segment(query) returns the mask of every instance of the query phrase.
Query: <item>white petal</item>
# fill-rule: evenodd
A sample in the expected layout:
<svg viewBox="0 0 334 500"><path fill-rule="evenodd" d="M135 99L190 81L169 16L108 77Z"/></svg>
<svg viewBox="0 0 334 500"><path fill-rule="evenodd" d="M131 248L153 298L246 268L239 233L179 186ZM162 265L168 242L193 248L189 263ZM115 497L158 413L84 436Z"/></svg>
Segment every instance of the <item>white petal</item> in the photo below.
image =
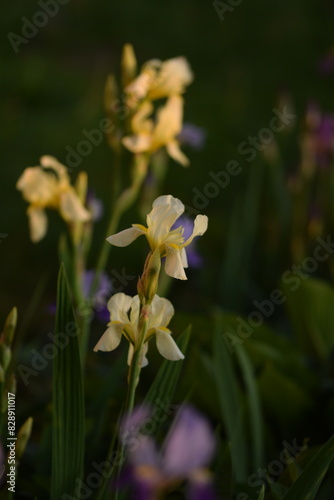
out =
<svg viewBox="0 0 334 500"><path fill-rule="evenodd" d="M64 182L69 183L70 182L69 177L67 173L67 168L63 165L54 157L50 155L45 155L40 158L40 163L43 168L49 168L54 170L57 174L60 180Z"/></svg>
<svg viewBox="0 0 334 500"><path fill-rule="evenodd" d="M143 346L142 359L142 365L140 366L144 367L148 365L148 360L146 356L147 350L148 352L148 346L146 342ZM127 363L130 367L132 361L134 350L134 348L132 344L130 342L129 348L127 362Z"/></svg>
<svg viewBox="0 0 334 500"><path fill-rule="evenodd" d="M174 278L184 280L188 279L184 271L182 260L181 251L175 249L166 245L166 255L165 268L166 274Z"/></svg>
<svg viewBox="0 0 334 500"><path fill-rule="evenodd" d="M172 304L168 299L159 297L158 295L155 295L151 305L151 309L149 319L149 328L167 327L169 323L174 314L174 308Z"/></svg>
<svg viewBox="0 0 334 500"><path fill-rule="evenodd" d="M116 323L118 324L113 324L109 326L95 346L93 351L111 351L118 347L120 343L122 335L123 325L122 323Z"/></svg>
<svg viewBox="0 0 334 500"><path fill-rule="evenodd" d="M208 217L204 215L197 215L194 222L194 227L193 232L192 234L184 244L184 246L186 246L190 244L194 237L203 235L206 231L208 226Z"/></svg>
<svg viewBox="0 0 334 500"><path fill-rule="evenodd" d="M184 154L179 147L179 145L177 141L170 141L166 146L167 151L170 157L174 159L175 161L179 163L185 167L189 166L189 160Z"/></svg>
<svg viewBox="0 0 334 500"><path fill-rule="evenodd" d="M151 212L147 216L147 223L152 240L159 239L162 235L167 236L171 228L175 222L185 210L183 203L179 199L175 198L171 195L164 195L157 198L153 203Z"/></svg>
<svg viewBox="0 0 334 500"><path fill-rule="evenodd" d="M183 92L186 85L189 85L193 79L193 75L188 62L184 57L178 57L167 60L161 64L160 71L157 80L148 93L148 98L155 99L174 94L179 94Z"/></svg>
<svg viewBox="0 0 334 500"><path fill-rule="evenodd" d="M165 331L161 329L156 329L156 342L157 348L161 355L167 359L173 361L184 359L184 356L173 339L170 332Z"/></svg>
<svg viewBox="0 0 334 500"><path fill-rule="evenodd" d="M39 241L45 236L47 228L47 217L43 208L36 207L30 206L27 211L29 219L30 235L31 239L35 244Z"/></svg>
<svg viewBox="0 0 334 500"><path fill-rule="evenodd" d="M22 194L25 200L33 204L37 204L41 206L53 206L57 204L59 190L58 186L58 182L55 176L51 173L44 172L40 167L30 167L26 168L18 180L16 186L18 190L22 191Z"/></svg>
<svg viewBox="0 0 334 500"><path fill-rule="evenodd" d="M153 148L156 149L162 146L166 145L174 140L176 136L180 134L182 128L183 110L183 99L179 96L173 95L175 96L170 97L164 107L160 108L157 112L157 123L153 133Z"/></svg>
<svg viewBox="0 0 334 500"><path fill-rule="evenodd" d="M134 153L139 153L149 151L152 149L152 136L146 133L144 134L133 135L124 137L122 140L123 145L130 151Z"/></svg>
<svg viewBox="0 0 334 500"><path fill-rule="evenodd" d="M184 248L182 248L181 253L181 259L183 267L186 268L188 267L188 261L186 252Z"/></svg>
<svg viewBox="0 0 334 500"><path fill-rule="evenodd" d="M131 307L132 297L127 295L123 293L115 293L109 300L107 306L110 313L110 317L111 321L119 321L125 323L129 323L128 313Z"/></svg>
<svg viewBox="0 0 334 500"><path fill-rule="evenodd" d="M129 245L130 244L141 235L145 233L144 232L143 230L136 227L131 227L115 234L107 238L107 241L111 244L118 247L124 247Z"/></svg>
<svg viewBox="0 0 334 500"><path fill-rule="evenodd" d="M61 193L60 198L60 212L65 221L69 222L74 221L86 222L91 219L91 215L89 211L85 209L73 188L71 188Z"/></svg>
<svg viewBox="0 0 334 500"><path fill-rule="evenodd" d="M130 320L134 331L137 331L140 307L140 301L138 295L137 295L132 298L130 306Z"/></svg>

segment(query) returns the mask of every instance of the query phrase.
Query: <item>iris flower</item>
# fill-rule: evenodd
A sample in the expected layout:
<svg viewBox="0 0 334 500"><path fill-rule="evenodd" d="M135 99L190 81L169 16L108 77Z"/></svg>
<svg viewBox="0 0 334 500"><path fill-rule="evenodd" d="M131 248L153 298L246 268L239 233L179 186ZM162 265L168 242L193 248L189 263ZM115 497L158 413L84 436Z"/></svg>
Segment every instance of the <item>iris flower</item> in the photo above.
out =
<svg viewBox="0 0 334 500"><path fill-rule="evenodd" d="M138 336L138 323L140 307L140 303L138 295L133 298L123 293L117 293L111 297L108 303L108 308L110 312L110 321L106 330L94 348L94 351L111 351L119 346L123 334L129 342L128 363L130 366L134 350L140 340ZM146 356L148 348L148 342L155 334L157 348L161 355L167 359L174 361L185 358L179 349L171 336L171 332L167 327L174 313L174 309L171 303L166 299L155 295L152 302L149 316L147 333L144 340L142 366L146 366L148 363Z"/></svg>
<svg viewBox="0 0 334 500"><path fill-rule="evenodd" d="M71 186L69 177L66 170L66 167L59 163L54 157L48 156L43 156L40 161L40 166L26 168L18 181L16 186L22 193L23 197L29 204L27 212L29 217L30 233L33 242L38 242L45 236L47 229L47 217L45 211L46 207L58 210L60 214L66 222L86 222L91 219L91 215L81 202L73 186Z"/></svg>
<svg viewBox="0 0 334 500"><path fill-rule="evenodd" d="M153 439L140 431L141 427L145 428L147 423L154 424L154 417L147 408L137 408L124 422L121 429L121 438L127 451L130 464L130 480L135 490L137 500L153 500L162 498L161 494L175 490L183 481L187 481L187 500L214 500L215 496L209 471L206 468L213 456L215 448L215 442L213 433L206 419L190 406L183 405L178 411L173 424L160 451Z"/></svg>
<svg viewBox="0 0 334 500"><path fill-rule="evenodd" d="M133 103L143 99L147 99L152 100L182 94L185 90L186 86L190 84L193 80L193 74L187 60L183 57L176 57L163 62L157 59L153 59L147 62L142 68L140 73L124 90Z"/></svg>
<svg viewBox="0 0 334 500"><path fill-rule="evenodd" d="M144 101L132 119L131 127L134 134L124 137L122 141L125 147L134 153L150 153L152 154L162 147L166 147L168 154L176 161L184 166L188 166L189 160L180 149L177 137L180 133L182 129L183 109L183 100L181 96L177 95L170 96L165 105L158 109L156 122L147 117L153 113L153 104L149 101Z"/></svg>
<svg viewBox="0 0 334 500"><path fill-rule="evenodd" d="M195 219L192 233L185 241L184 234L184 229L182 225L175 229L171 229L177 220L183 213L185 208L182 202L178 199L170 195L165 195L157 198L153 203L153 207L151 211L147 216L147 227L140 224L133 224L131 228L122 231L107 238L107 241L113 245L120 247L124 247L128 245L141 235L145 235L148 241L152 254L156 251L160 252L161 257L166 257L165 266L165 270L168 275L175 278L183 280L187 279L184 268L188 267L187 257L185 248L193 241L194 237L203 235L206 232L208 224L208 218L204 215L197 215Z"/></svg>

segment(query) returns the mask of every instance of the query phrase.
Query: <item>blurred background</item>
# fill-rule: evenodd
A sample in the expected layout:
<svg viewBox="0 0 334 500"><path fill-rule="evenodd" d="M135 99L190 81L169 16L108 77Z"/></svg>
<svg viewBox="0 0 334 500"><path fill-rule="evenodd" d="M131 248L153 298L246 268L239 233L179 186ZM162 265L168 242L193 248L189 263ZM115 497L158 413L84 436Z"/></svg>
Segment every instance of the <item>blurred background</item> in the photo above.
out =
<svg viewBox="0 0 334 500"><path fill-rule="evenodd" d="M189 322L189 316L195 314L195 333L205 346L209 317L222 312L246 315L254 309L253 300L264 300L279 284L282 274L313 251L315 237L328 235L334 229L331 196L333 192L334 89L334 4L329 0L242 1L236 6L225 9L222 2L191 0L158 3L148 0L139 2L71 0L59 6L59 11L28 40L21 31L47 1L16 0L1 6L1 73L0 77L2 170L0 187L1 213L0 221L1 283L0 300L2 321L15 304L19 312L19 335L26 341L27 357L32 346L42 345L54 325L50 307L54 301L58 268L58 240L64 226L57 214L49 212L49 229L46 237L38 245L30 242L25 203L14 185L26 166L38 165L40 156L50 153L65 164L69 146L75 150L84 136L82 131L96 129L104 115L103 94L106 77L111 71L118 75L122 48L125 43L133 43L139 64L153 58L165 59L181 55L187 58L196 77L186 92L184 121L203 129L205 140L201 147L182 146L192 165L187 170L170 160L163 191L181 199L187 206L209 216L209 230L197 245L202 264L190 270L188 283L173 282L168 292L178 311L174 329L181 331ZM73 180L81 169L88 173L89 184L108 212L110 204L113 154L104 140L71 171ZM248 155L240 151L240 145L269 126L275 109L287 109L295 118L250 160ZM18 407L23 419L32 407L36 418L42 418L50 397L50 378L42 376L21 391L24 404ZM302 177L307 147L310 155L321 153L326 164L313 165L307 179L310 194L302 215L305 225L299 229L293 189ZM146 249L144 240L135 247L113 251L106 272L125 267L129 275L138 276ZM211 173L223 171L230 160L238 161L241 172L200 208L194 200L195 193L204 193ZM292 334L283 305L267 321L285 338ZM288 419L274 422L284 438L297 435L299 413ZM105 234L107 220L107 215L96 224L91 264ZM331 283L332 263L326 260L312 275ZM138 220L139 212L134 209L121 220L121 229ZM96 322L93 328L92 346L104 330L104 324ZM328 438L329 422L321 435L319 441ZM210 407L202 394L197 399L203 407ZM328 204L318 209L323 192ZM131 294L135 288L134 280L126 291ZM19 360L26 360L24 351L19 351ZM319 181L315 169L321 169Z"/></svg>

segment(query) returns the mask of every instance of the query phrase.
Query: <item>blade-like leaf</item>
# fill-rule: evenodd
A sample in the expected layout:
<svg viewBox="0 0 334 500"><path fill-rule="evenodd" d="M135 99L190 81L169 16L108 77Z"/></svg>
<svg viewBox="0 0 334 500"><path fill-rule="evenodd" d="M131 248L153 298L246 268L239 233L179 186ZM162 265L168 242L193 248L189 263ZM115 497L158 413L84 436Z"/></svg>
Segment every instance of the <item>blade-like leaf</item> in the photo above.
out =
<svg viewBox="0 0 334 500"><path fill-rule="evenodd" d="M51 500L59 500L63 495L76 496L76 487L79 482L83 472L84 444L85 431L84 426L84 404L83 385L78 338L78 329L74 318L68 286L63 265L59 272L58 285L57 309L54 352L53 373L53 438Z"/></svg>
<svg viewBox="0 0 334 500"><path fill-rule="evenodd" d="M330 464L334 457L334 434L321 449L316 454L309 462L296 480L289 489L284 498L284 500L315 500L317 492Z"/></svg>
<svg viewBox="0 0 334 500"><path fill-rule="evenodd" d="M160 406L162 405L166 408L172 399L184 362L180 361L172 361L164 360L149 390L146 395L144 402L154 405L158 404ZM191 329L191 326L188 327L180 336L177 341L177 344L181 351L185 354L189 341Z"/></svg>
<svg viewBox="0 0 334 500"><path fill-rule="evenodd" d="M237 482L244 482L247 478L247 459L248 455L247 448L247 443L244 426L244 418L242 412L243 405L240 394L235 371L228 348L224 341L219 328L217 328L214 333L213 350L213 356L214 372L218 393L218 399L228 439L231 445L232 466Z"/></svg>
<svg viewBox="0 0 334 500"><path fill-rule="evenodd" d="M253 371L253 367L248 355L242 345L238 345L236 348L236 352L237 356L243 376L248 398L248 403L250 423L250 430L252 445L252 452L253 458L252 463L254 467L258 468L262 466L264 461L264 439L263 432L264 426L262 416L261 406L258 388Z"/></svg>

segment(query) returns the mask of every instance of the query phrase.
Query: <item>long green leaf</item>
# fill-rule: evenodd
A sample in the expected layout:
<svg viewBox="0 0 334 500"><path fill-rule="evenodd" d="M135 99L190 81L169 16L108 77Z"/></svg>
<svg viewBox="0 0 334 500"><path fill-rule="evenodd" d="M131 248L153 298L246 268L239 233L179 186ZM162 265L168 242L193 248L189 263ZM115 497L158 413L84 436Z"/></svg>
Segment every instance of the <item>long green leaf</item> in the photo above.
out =
<svg viewBox="0 0 334 500"><path fill-rule="evenodd" d="M184 362L178 361L172 361L164 360L149 390L146 395L144 402L160 406L162 405L166 408L171 402ZM180 336L177 341L177 344L181 351L185 354L189 341L191 330L191 326L188 327Z"/></svg>
<svg viewBox="0 0 334 500"><path fill-rule="evenodd" d="M53 436L51 500L57 500L64 498L70 498L76 495L76 488L83 474L84 440L85 433L84 426L84 394L78 338L78 329L74 318L68 285L63 265L61 267L58 280L57 312L56 321L53 370Z"/></svg>
<svg viewBox="0 0 334 500"><path fill-rule="evenodd" d="M309 462L297 479L292 485L284 497L284 500L315 500L317 492L330 464L334 457L334 434Z"/></svg>
<svg viewBox="0 0 334 500"><path fill-rule="evenodd" d="M213 356L214 372L218 393L218 399L228 439L231 445L232 464L237 482L244 482L247 478L247 456L248 458L246 435L244 428L244 418L242 412L243 405L235 371L228 348L224 341L219 328L217 328L214 333L213 346Z"/></svg>
<svg viewBox="0 0 334 500"><path fill-rule="evenodd" d="M248 355L242 345L239 345L235 347L237 356L243 376L248 398L248 402L251 434L253 459L252 463L254 467L258 468L262 466L264 461L264 438L263 433L264 425L262 415L259 393L253 371L253 367Z"/></svg>

